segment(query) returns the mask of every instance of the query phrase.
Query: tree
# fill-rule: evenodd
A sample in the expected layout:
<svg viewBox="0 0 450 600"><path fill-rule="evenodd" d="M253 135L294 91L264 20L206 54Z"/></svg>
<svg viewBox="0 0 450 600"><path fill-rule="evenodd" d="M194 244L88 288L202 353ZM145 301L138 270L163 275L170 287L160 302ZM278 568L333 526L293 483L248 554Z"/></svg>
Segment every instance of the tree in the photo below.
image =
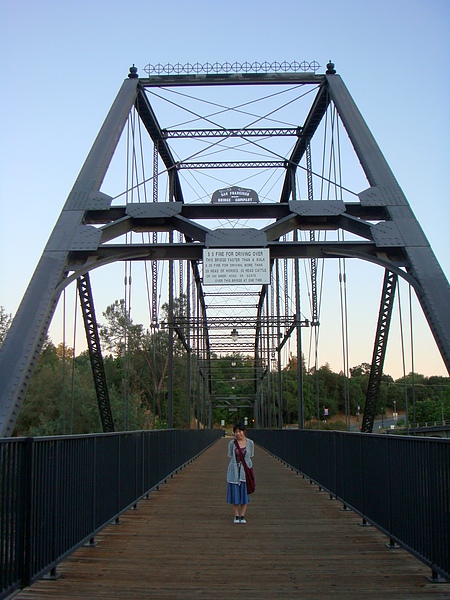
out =
<svg viewBox="0 0 450 600"><path fill-rule="evenodd" d="M7 313L4 307L0 305L0 346L2 345L5 338L12 323L12 315Z"/></svg>
<svg viewBox="0 0 450 600"><path fill-rule="evenodd" d="M107 350L113 353L117 357L124 356L127 350L139 348L143 333L143 326L134 324L127 310L124 298L116 301L105 309L102 315L106 318L107 324L100 326L100 338L105 345Z"/></svg>
<svg viewBox="0 0 450 600"><path fill-rule="evenodd" d="M180 405L186 396L186 351L179 335L187 337L186 310L186 296L183 295L173 301L173 322L169 324L169 304L162 305L162 318L158 327L145 331L142 325L134 324L126 309L124 300L116 301L106 309L103 315L108 323L100 327L100 334L106 349L111 352L115 358L115 381L118 388L122 390L125 403L130 394L138 394L145 409L152 412L154 416L154 426L167 420L167 386L169 362L169 340L170 330L167 325L174 328L173 369L172 376L174 402L173 406L174 426L186 424L186 412Z"/></svg>
<svg viewBox="0 0 450 600"><path fill-rule="evenodd" d="M354 415L363 409L365 402L365 394L362 389L359 381L355 380L352 376L349 380L348 385L350 405L350 413ZM360 407L359 411L358 410L358 406Z"/></svg>
<svg viewBox="0 0 450 600"><path fill-rule="evenodd" d="M104 363L110 399L116 430L166 427L168 406L168 376L172 377L173 427L186 427L187 407L188 325L186 315L186 296L173 300L172 318L167 304L163 305L161 326L146 331L142 325L133 323L123 300L116 301L103 312L107 323L100 327L103 342L107 350ZM15 435L48 435L70 433L101 432L101 425L88 350L74 358L72 349L60 344L56 347L47 337L40 355L17 422ZM212 356L210 364L191 355L191 401L196 414L189 406L189 413L205 424L208 420L208 402L223 398L248 399L251 404L261 401L262 421L266 424L270 413L272 427L277 425L279 416L278 387L278 373L268 371L259 384L253 357L237 353L226 356ZM304 413L305 420L322 419L325 406L331 416L350 408L351 414L355 414L357 406L363 407L370 371L370 363L364 363L350 369L351 376L333 372L327 363L307 373L302 356ZM394 382L391 376L383 374L377 406L402 408L408 404L410 422L450 419L450 378L435 376L428 378L416 372ZM282 422L288 424L297 422L299 393L298 386L297 358L292 356L281 375L282 397ZM253 420L254 410L241 403L238 412L229 413L228 408L214 408L213 423L234 418ZM168 373L170 328L174 330L174 346L172 373ZM11 319L2 308L0 316L6 332ZM211 381L212 389L204 392ZM210 381L209 368L213 374Z"/></svg>
<svg viewBox="0 0 450 600"><path fill-rule="evenodd" d="M351 377L355 377L368 376L370 375L371 367L372 366L368 363L364 362L359 365L351 368L349 368Z"/></svg>
<svg viewBox="0 0 450 600"><path fill-rule="evenodd" d="M328 412L329 416L336 414L340 411L343 412L344 408L343 404L344 402L341 377L331 370L329 363L326 363L318 369L319 387L320 393L319 397L320 405L320 412L322 417L324 408L328 408Z"/></svg>
<svg viewBox="0 0 450 600"><path fill-rule="evenodd" d="M71 358L69 363L65 365L61 355L62 344L57 349L51 342L47 341L41 353L25 397L22 409L19 414L15 430L15 435L54 435L72 433L81 433L100 432L101 428L95 392L92 381L90 370L78 368Z"/></svg>

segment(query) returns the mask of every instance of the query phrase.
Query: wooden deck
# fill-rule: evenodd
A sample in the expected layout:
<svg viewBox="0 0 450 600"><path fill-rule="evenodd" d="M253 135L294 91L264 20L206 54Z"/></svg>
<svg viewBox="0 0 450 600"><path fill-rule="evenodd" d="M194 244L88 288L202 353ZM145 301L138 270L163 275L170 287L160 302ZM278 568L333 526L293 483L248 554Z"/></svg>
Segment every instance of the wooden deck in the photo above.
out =
<svg viewBox="0 0 450 600"><path fill-rule="evenodd" d="M257 490L251 498L246 525L233 525L231 511L225 500L226 490L225 476L228 460L226 453L227 439L221 439L211 448L139 504L138 510L126 512L120 525L107 527L96 539L97 547L80 549L58 567L61 577L55 581L40 581L16 595L15 600L48 599L151 599L272 600L295 598L395 599L450 598L450 584L431 584L427 579L431 571L403 550L389 550L386 546L387 539L373 527L360 527L361 519L352 512L343 512L341 503L329 499L329 495L288 469L261 449L256 449L254 463L257 479Z"/></svg>

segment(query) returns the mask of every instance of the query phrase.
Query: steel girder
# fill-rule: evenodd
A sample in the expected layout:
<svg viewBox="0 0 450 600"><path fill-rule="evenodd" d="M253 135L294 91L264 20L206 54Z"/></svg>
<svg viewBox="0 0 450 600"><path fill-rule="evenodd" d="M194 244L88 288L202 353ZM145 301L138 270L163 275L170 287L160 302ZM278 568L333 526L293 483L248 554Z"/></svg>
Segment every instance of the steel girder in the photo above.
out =
<svg viewBox="0 0 450 600"><path fill-rule="evenodd" d="M138 79L127 79L123 84L71 191L51 235L26 291L7 336L0 350L0 436L11 435L32 374L65 282L68 266L70 251L74 249L92 246L97 247L100 240L99 232L83 224L84 213L91 208L105 208L110 205L108 198L99 191L122 131L136 98Z"/></svg>
<svg viewBox="0 0 450 600"><path fill-rule="evenodd" d="M279 136L277 137L294 136L299 137L302 129L298 128L257 128L235 129L211 129L189 130L163 130L162 132L164 139L175 138L207 138L252 137L264 137Z"/></svg>
<svg viewBox="0 0 450 600"><path fill-rule="evenodd" d="M206 324L207 311L198 264L204 248L217 243L221 246L253 243L270 248L271 261L279 258L352 257L372 261L408 280L414 287L445 363L450 372L450 290L447 280L389 167L340 77L331 71L325 75L277 73L192 76L156 76L141 80L133 74L124 82L64 206L0 351L0 435L10 435L61 292L67 284L93 269L115 261L148 259L159 260L185 259L191 261L200 300L202 319ZM168 143L168 137L160 126L145 93L145 87L175 86L292 84L312 84L318 87L317 94L298 135L293 151L280 165L286 172L278 202L249 206L186 205L178 173L180 166L175 160ZM346 203L339 201L304 202L295 200L293 176L331 101L335 105L371 187L359 194L359 203ZM100 188L126 121L134 105L170 175L171 187L170 202L139 205L111 206L112 198L101 192ZM347 242L282 242L279 237L298 229L312 230L341 229L359 235L363 241ZM195 219L238 218L273 218L271 225L246 237L244 230L214 231L196 223ZM181 231L187 241L183 244L107 244L124 233L135 231ZM210 356L208 326L204 326L206 354Z"/></svg>
<svg viewBox="0 0 450 600"><path fill-rule="evenodd" d="M183 202L183 194L177 171L177 164L169 147L146 95L143 90L142 86L139 86L135 104L136 109L143 123L156 146L159 154L167 170L173 178L173 195L175 201Z"/></svg>
<svg viewBox="0 0 450 600"><path fill-rule="evenodd" d="M392 245L392 241L405 252L406 268L424 313L448 371L450 372L450 289L449 284L404 194L394 176L388 164L342 80L338 75L326 75L329 92L351 141L369 182L372 187L360 196L362 206L375 205L384 207L387 213L387 222L373 227L375 242L380 249L385 244Z"/></svg>
<svg viewBox="0 0 450 600"><path fill-rule="evenodd" d="M98 403L103 432L114 432L114 426L104 365L101 349L100 338L95 313L93 297L89 275L87 272L77 280L77 283L86 333L91 364Z"/></svg>
<svg viewBox="0 0 450 600"><path fill-rule="evenodd" d="M293 192L293 175L301 160L311 139L316 131L328 107L330 101L327 88L324 81L321 86L304 124L302 128L301 135L297 141L291 154L280 199L280 202L288 202Z"/></svg>
<svg viewBox="0 0 450 600"><path fill-rule="evenodd" d="M384 279L377 327L373 354L363 417L362 421L361 432L366 433L371 433L373 429L379 390L381 381L389 331L391 320L398 276L390 271L386 271Z"/></svg>
<svg viewBox="0 0 450 600"><path fill-rule="evenodd" d="M278 85L319 84L323 82L324 76L306 72L300 72L296 73L229 73L217 74L213 73L205 75L203 74L183 75L153 75L147 78L139 78L140 84L143 88L176 87L228 86L253 85Z"/></svg>

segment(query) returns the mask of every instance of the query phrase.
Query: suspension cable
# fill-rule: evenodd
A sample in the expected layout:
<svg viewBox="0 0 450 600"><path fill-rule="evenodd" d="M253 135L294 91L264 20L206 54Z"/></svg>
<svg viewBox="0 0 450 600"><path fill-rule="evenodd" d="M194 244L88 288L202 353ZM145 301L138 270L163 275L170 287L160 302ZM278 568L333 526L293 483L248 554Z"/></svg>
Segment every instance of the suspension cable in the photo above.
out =
<svg viewBox="0 0 450 600"><path fill-rule="evenodd" d="M339 258L339 285L340 299L341 321L342 356L343 357L344 389L344 409L346 420L346 427L348 431L350 428L350 413L349 390L348 377L349 369L348 358L349 354L348 331L348 318L346 273L345 264L345 259Z"/></svg>
<svg viewBox="0 0 450 600"><path fill-rule="evenodd" d="M152 279L152 290L151 297L152 301L151 316L151 323L153 328L156 328L158 323L158 304L157 299L158 285L157 287L158 279L158 268L157 261L153 260L151 263ZM158 202L158 159L159 155L157 142L155 142L153 150L153 201L154 203ZM157 244L158 240L158 236L157 232L153 232L153 244Z"/></svg>
<svg viewBox="0 0 450 600"><path fill-rule="evenodd" d="M123 340L124 348L124 375L123 398L123 430L128 430L129 398L130 376L129 328L130 302L129 294L131 294L131 261L125 261L124 264L124 327L124 336ZM127 189L128 190L131 176L131 190L135 190L134 183L134 170L135 154L134 125L132 115L128 121L127 150L127 171L126 175ZM127 233L125 237L125 243L128 244L132 239L132 233ZM130 203L130 194L134 193L132 191L126 195L126 204ZM131 195L131 203L134 198Z"/></svg>
<svg viewBox="0 0 450 600"><path fill-rule="evenodd" d="M279 91L260 98L254 99L238 105L231 107L226 106L199 98L191 95L187 95L188 97L204 104L210 104L223 109L203 116L188 109L183 105L171 101L167 98L153 91L149 92L153 95L191 114L196 117L195 119L174 125L170 128L178 128L196 121L201 120L209 121L210 118L229 111L241 113L252 117L256 117L260 118L259 115L244 111L238 110L241 108L255 103L261 101L266 100L275 96L303 87L304 84L300 84L291 88ZM307 92L301 95L298 99L302 97L315 92L317 88L310 88ZM173 94L186 95L176 90L168 89L167 91ZM276 123L283 123L286 125L290 125L290 124L275 120ZM251 127L248 124L246 128ZM217 126L221 128L223 126Z"/></svg>
<svg viewBox="0 0 450 600"><path fill-rule="evenodd" d="M64 288L63 293L63 312L62 327L63 333L62 364L62 429L62 434L65 435L66 433L66 288Z"/></svg>
<svg viewBox="0 0 450 600"><path fill-rule="evenodd" d="M147 307L149 315L150 326L152 322L152 308L151 289L149 283L148 261L144 261L144 271ZM146 180L144 155L143 151L142 128L140 119L138 119L138 135L140 155L140 166L142 174L142 180ZM150 233L142 233L141 237L143 244L145 240L146 235L149 243L150 241ZM148 203L147 192L147 186L143 185L144 198L144 202ZM153 179L153 198L154 196L154 189L156 184L156 191L157 189L157 177ZM156 144L155 142L154 147L155 149Z"/></svg>
<svg viewBox="0 0 450 600"><path fill-rule="evenodd" d="M348 318L347 282L346 265L346 258L339 258L340 304L341 302L341 329L343 358L344 386L344 409L346 420L346 429L350 430L350 400L349 377L349 341ZM335 134L333 137L333 152L335 148L334 141L334 137L336 137L336 151L333 159L334 175L340 184L342 180L341 154L340 141L340 131L337 111L335 111L335 117L333 121ZM342 189L339 185L335 187L336 196L342 201ZM345 232L338 231L338 239L342 238L342 242L345 238Z"/></svg>
<svg viewBox="0 0 450 600"><path fill-rule="evenodd" d="M410 331L411 359L411 376L412 380L411 383L412 391L413 425L414 429L416 426L416 417L415 394L415 376L414 353L414 348L413 325L413 319L412 296L412 287L410 284L408 289L409 293L409 309Z"/></svg>
<svg viewBox="0 0 450 600"><path fill-rule="evenodd" d="M70 434L73 435L73 427L74 405L75 383L75 364L76 342L77 314L77 294L74 295L75 300L74 309L74 316L73 339L72 370L71 393L71 402L70 425Z"/></svg>
<svg viewBox="0 0 450 600"><path fill-rule="evenodd" d="M405 403L406 417L406 422L407 436L410 432L409 417L409 404L407 390L406 369L405 346L404 342L403 323L402 311L401 298L401 290L399 285L398 288L398 298L399 316L400 334L402 354L402 368L403 372L404 392Z"/></svg>

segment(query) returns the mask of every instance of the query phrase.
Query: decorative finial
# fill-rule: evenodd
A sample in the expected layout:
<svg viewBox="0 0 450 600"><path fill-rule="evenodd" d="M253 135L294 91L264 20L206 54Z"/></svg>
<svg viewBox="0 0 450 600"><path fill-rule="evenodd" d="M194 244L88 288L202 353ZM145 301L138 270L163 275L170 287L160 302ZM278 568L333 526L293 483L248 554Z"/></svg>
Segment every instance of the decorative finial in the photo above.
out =
<svg viewBox="0 0 450 600"><path fill-rule="evenodd" d="M326 73L327 75L336 74L336 70L334 69L335 65L331 60L330 60L328 64L327 65L327 69Z"/></svg>
<svg viewBox="0 0 450 600"><path fill-rule="evenodd" d="M138 78L137 69L133 63L133 66L129 68L130 73L128 75L129 78L133 79Z"/></svg>

